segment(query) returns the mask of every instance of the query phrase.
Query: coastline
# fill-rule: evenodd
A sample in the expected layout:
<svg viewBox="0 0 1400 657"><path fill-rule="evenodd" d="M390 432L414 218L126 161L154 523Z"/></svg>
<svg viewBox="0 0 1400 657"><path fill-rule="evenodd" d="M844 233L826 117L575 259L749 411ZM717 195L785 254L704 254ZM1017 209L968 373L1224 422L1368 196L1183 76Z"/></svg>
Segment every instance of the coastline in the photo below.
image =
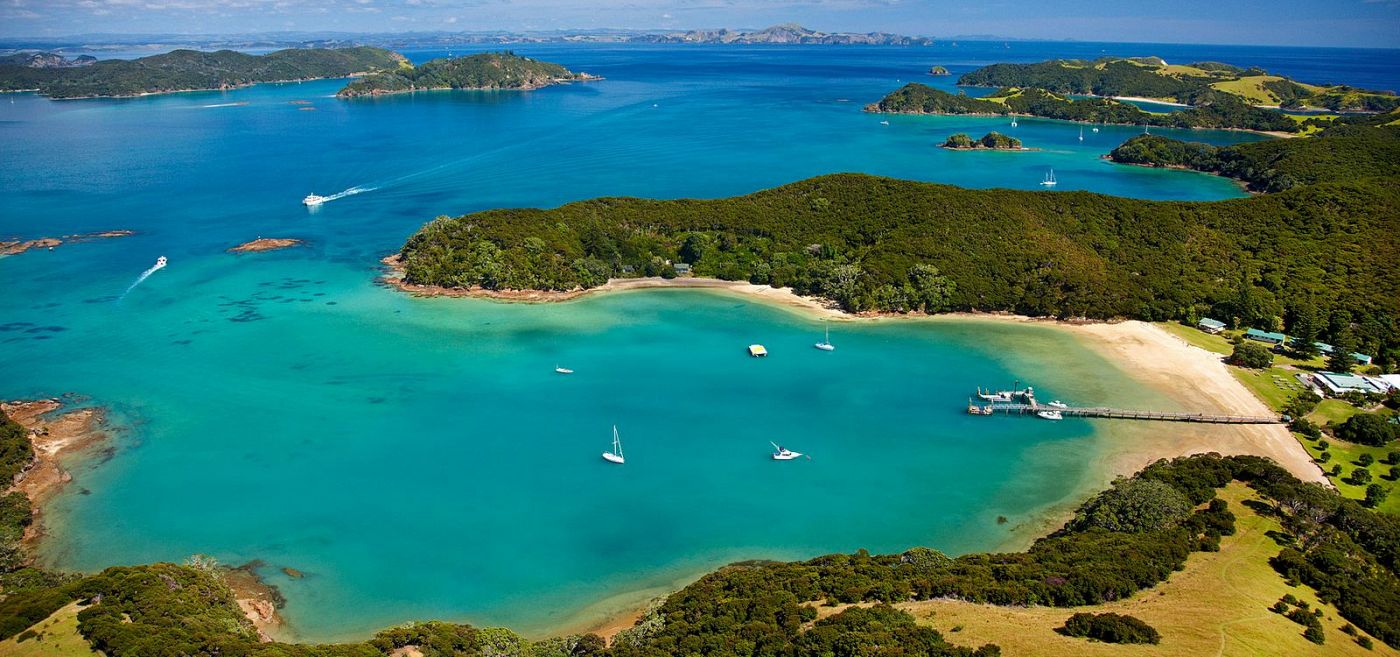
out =
<svg viewBox="0 0 1400 657"><path fill-rule="evenodd" d="M105 413L99 408L81 408L63 411L64 403L57 398L40 400L21 400L0 402L0 410L26 430L34 451L34 461L17 476L11 489L24 493L30 500L34 520L26 529L21 543L32 556L36 546L46 534L43 512L45 505L74 480L71 473L63 467L63 461L75 454L91 453L102 447L110 439L105 424Z"/></svg>
<svg viewBox="0 0 1400 657"><path fill-rule="evenodd" d="M335 97L341 99L366 98L424 92L451 91L532 91L553 86L578 82L590 82L603 80L603 77L580 72L574 78L551 78L541 83L529 83L513 87L496 86L486 87L452 87L448 86L428 87L418 87L392 90L376 89L366 92L346 93L342 90L336 93Z"/></svg>

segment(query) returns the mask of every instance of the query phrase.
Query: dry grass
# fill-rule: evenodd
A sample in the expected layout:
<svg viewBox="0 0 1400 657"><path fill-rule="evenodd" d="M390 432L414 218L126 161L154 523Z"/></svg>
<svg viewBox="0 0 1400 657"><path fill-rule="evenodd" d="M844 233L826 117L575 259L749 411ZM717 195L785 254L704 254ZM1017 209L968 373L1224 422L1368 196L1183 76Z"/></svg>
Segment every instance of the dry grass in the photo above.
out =
<svg viewBox="0 0 1400 657"><path fill-rule="evenodd" d="M1260 516L1240 503L1253 493L1237 482L1220 493L1237 517L1237 534L1222 539L1220 553L1193 553L1183 571L1175 574L1165 583L1129 599L1099 606L1070 609L1001 607L946 600L920 602L900 605L925 623L935 626L952 642L963 645L999 644L1007 657L1109 657L1139 655L1166 657L1294 657L1400 656L1399 652L1377 641L1373 650L1364 649L1340 630L1345 623L1331 605L1320 605L1314 592L1304 586L1290 587L1267 563L1281 549L1266 533L1280 528L1276 520ZM1163 637L1157 646L1107 644L1063 636L1053 630L1076 611L1128 613L1154 626ZM1324 610L1325 645L1318 646L1302 638L1303 627L1268 609L1287 592Z"/></svg>
<svg viewBox="0 0 1400 657"><path fill-rule="evenodd" d="M74 602L62 608L30 628L34 635L21 642L16 640L18 636L5 641L0 641L0 656L7 657L101 657L78 632L77 614L80 610L78 603Z"/></svg>

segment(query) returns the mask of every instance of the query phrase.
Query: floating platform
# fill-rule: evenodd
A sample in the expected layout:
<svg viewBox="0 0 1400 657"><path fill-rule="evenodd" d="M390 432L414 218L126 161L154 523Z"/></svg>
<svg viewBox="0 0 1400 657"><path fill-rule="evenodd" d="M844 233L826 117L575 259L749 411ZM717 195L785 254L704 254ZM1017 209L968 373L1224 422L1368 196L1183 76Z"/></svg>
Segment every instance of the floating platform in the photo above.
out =
<svg viewBox="0 0 1400 657"><path fill-rule="evenodd" d="M759 344L755 344L748 347L748 352L751 357L759 358L766 357L768 353L765 347Z"/></svg>

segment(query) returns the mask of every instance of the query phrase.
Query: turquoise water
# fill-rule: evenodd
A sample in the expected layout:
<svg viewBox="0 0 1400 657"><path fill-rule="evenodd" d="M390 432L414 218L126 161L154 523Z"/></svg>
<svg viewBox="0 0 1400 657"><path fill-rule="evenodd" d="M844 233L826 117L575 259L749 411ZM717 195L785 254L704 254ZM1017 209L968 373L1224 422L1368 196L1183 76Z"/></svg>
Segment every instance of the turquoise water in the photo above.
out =
<svg viewBox="0 0 1400 657"><path fill-rule="evenodd" d="M736 558L795 558L862 547L886 552L925 543L953 553L994 548L1099 477L1092 457L1109 434L1089 422L967 417L962 408L972 387L1031 380L1051 398L1128 406L1168 404L1060 331L1040 327L949 321L838 323L833 354L814 350L821 323L789 311L698 290L634 292L545 306L415 299L375 285L378 260L434 215L498 206L550 205L603 194L712 197L741 193L822 173L857 171L978 187L1032 188L1053 165L1061 187L1149 198L1220 199L1241 194L1229 181L1188 173L1113 166L1098 157L1136 130L1110 127L1079 144L1077 125L1025 119L1014 132L1040 153L951 153L934 147L950 133L1004 128L995 118L872 117L859 108L930 65L917 49L804 49L540 47L520 51L608 77L605 81L525 93L439 93L350 102L333 99L334 81L112 101L53 102L23 94L0 101L0 235L28 238L125 227L139 234L0 259L0 397L75 395L109 409L120 430L109 453L78 468L76 484L48 509L54 535L42 548L49 563L84 570L206 553L233 564L257 559L288 599L289 638L351 638L408 618L438 617L548 632L604 597L667 584ZM236 257L224 249L257 236L303 237L305 248ZM308 213L298 199L358 187L370 189ZM617 424L629 464L610 468L599 457ZM771 439L813 456L790 464L768 460ZM1189 137L1221 143L1259 138L1239 133L1192 132ZM171 264L121 295L160 254ZM759 362L742 355L753 341L768 345L773 357ZM571 378L553 374L556 363L578 370ZM291 581L281 566L308 573Z"/></svg>

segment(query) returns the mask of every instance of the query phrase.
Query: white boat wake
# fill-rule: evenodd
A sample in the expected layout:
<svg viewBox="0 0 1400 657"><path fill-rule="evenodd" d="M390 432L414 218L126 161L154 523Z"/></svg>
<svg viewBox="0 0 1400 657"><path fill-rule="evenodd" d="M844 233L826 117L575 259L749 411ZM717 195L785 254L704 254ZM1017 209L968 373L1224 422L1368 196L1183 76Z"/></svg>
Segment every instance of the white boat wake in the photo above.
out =
<svg viewBox="0 0 1400 657"><path fill-rule="evenodd" d="M166 266L167 262L166 257L161 256L154 265L143 272L122 294L118 299L118 301L123 299L135 288L147 279L152 274Z"/></svg>
<svg viewBox="0 0 1400 657"><path fill-rule="evenodd" d="M303 200L303 204L312 208L312 209L325 203L353 195L377 190L380 187L362 186L354 186L338 193L323 197L312 193Z"/></svg>

